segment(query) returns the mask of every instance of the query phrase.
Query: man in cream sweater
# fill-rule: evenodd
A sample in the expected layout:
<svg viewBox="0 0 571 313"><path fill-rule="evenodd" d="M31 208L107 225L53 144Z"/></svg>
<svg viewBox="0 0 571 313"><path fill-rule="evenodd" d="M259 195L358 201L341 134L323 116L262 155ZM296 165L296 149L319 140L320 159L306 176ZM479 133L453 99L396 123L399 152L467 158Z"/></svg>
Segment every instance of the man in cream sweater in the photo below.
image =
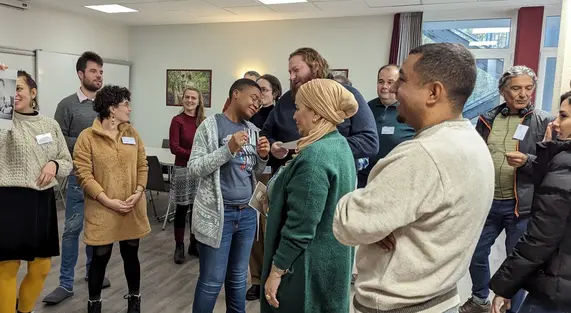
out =
<svg viewBox="0 0 571 313"><path fill-rule="evenodd" d="M468 120L461 117L464 105L474 89L476 78L475 59L463 45L442 43L424 45L413 49L401 68L399 80L390 89L397 94L399 119L414 128L417 133L415 138L396 147L372 169L366 187L348 194L339 201L333 226L334 235L341 243L353 246L360 245L356 261L358 272L354 302L355 311L364 313L375 312L457 312L460 301L456 285L465 273L493 199L494 191L494 166L487 146Z"/></svg>

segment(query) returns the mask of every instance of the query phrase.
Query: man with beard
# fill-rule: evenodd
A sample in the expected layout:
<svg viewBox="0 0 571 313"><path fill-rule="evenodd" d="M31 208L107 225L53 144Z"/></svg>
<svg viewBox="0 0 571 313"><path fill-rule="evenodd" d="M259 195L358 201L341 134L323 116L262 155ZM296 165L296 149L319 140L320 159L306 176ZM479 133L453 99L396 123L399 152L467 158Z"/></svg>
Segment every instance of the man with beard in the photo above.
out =
<svg viewBox="0 0 571 313"><path fill-rule="evenodd" d="M66 140L69 149L72 155L77 138L84 129L91 127L96 117L96 113L93 109L93 101L98 90L103 86L103 59L94 52L84 52L76 64L76 71L82 86L78 91L65 98L58 104L55 114L55 119L59 123ZM57 304L74 295L73 289L74 273L78 256L79 236L83 228L84 218L84 193L73 172L68 178L68 184L66 196L66 217L62 242L62 252L60 272L60 285L54 291L44 298L43 302L49 304ZM87 274L92 258L92 248L87 245L86 250L87 259L86 268ZM109 280L105 278L103 284L103 289L110 286Z"/></svg>
<svg viewBox="0 0 571 313"><path fill-rule="evenodd" d="M274 172L291 158L289 150L283 147L282 143L298 140L300 136L293 118L296 108L294 101L296 92L301 85L313 79L328 77L329 66L326 60L315 50L311 48L300 48L291 54L289 58L290 90L282 96L274 109L270 114L262 130L261 135L267 137L270 142L272 155L278 159L272 165ZM369 158L375 156L378 150L379 140L376 130L375 121L372 113L365 100L358 90L348 85L343 85L346 89L353 93L359 105L358 112L352 117L337 126L340 133L347 138L355 160L357 169L360 169L359 159ZM335 156L322 156L326 158Z"/></svg>

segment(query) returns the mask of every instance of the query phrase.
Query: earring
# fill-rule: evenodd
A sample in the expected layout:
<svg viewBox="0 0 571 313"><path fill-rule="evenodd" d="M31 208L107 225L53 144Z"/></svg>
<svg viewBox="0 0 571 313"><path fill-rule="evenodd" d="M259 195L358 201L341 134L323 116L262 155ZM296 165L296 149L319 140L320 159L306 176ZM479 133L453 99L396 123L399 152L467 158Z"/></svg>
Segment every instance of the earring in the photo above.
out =
<svg viewBox="0 0 571 313"><path fill-rule="evenodd" d="M111 121L111 125L114 126L115 124L115 119L114 114L112 114Z"/></svg>

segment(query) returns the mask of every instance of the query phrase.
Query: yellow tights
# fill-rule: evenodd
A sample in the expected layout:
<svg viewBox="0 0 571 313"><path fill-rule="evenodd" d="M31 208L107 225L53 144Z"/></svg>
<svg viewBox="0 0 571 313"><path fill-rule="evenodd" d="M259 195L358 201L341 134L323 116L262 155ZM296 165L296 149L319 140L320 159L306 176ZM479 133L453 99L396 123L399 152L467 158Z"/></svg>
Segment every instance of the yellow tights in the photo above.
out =
<svg viewBox="0 0 571 313"><path fill-rule="evenodd" d="M41 292L46 278L48 275L51 265L51 258L37 258L33 261L29 261L27 274L21 284L19 291L19 296L18 310L21 312L30 312L34 309L35 303ZM14 313L16 305L17 291L17 275L21 261L16 260L14 261L4 261L0 262L0 313Z"/></svg>

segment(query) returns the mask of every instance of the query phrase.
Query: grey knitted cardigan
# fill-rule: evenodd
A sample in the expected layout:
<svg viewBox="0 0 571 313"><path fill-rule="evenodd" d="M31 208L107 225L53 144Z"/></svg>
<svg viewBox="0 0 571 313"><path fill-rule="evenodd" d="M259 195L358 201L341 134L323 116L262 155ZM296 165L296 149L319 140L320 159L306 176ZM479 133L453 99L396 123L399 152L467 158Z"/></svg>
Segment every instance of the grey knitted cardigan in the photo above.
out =
<svg viewBox="0 0 571 313"><path fill-rule="evenodd" d="M235 156L230 151L227 145L219 147L217 122L215 116L210 116L201 123L196 132L190 158L188 164L189 171L192 178L199 180L196 195L193 206L192 217L192 231L198 241L214 248L219 248L221 241L224 222L224 204L220 184L220 167L231 160ZM263 160L258 156L256 164L254 168L255 173L252 173L252 185L255 186L256 182L256 174L261 174L266 166L267 160ZM249 129L259 129L253 124L247 121L246 122Z"/></svg>

